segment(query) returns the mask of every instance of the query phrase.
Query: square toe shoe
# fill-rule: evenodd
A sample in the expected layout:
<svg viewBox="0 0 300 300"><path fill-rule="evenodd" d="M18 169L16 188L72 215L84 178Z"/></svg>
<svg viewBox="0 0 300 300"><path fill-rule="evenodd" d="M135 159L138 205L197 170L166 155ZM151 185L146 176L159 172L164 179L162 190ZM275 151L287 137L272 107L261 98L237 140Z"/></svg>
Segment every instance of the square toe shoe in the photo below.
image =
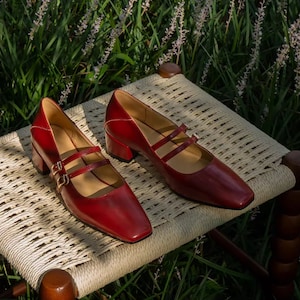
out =
<svg viewBox="0 0 300 300"><path fill-rule="evenodd" d="M183 123L180 127L133 96L122 90L116 90L113 94L107 108L106 115L105 130L107 153L124 161L130 161L138 153L148 158L163 176L171 189L180 195L192 200L223 208L236 209L241 209L250 204L254 197L253 191L235 172L198 144L196 136L188 136L186 132L187 128Z"/></svg>
<svg viewBox="0 0 300 300"><path fill-rule="evenodd" d="M56 183L56 190L60 195L66 208L78 219L86 224L107 234L126 242L136 242L150 235L152 230L149 220L139 202L125 181L110 163L110 161L103 156L99 147L92 144L71 120L51 98L42 98L38 113L31 127L32 149L32 161L35 167L42 173L48 173Z"/></svg>

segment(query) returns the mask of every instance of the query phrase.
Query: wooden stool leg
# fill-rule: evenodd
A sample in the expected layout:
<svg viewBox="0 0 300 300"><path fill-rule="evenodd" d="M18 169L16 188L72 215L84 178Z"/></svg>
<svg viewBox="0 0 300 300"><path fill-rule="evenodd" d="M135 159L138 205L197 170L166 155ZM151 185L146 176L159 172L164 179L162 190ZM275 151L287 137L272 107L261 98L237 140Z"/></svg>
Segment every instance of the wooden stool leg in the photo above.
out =
<svg viewBox="0 0 300 300"><path fill-rule="evenodd" d="M278 201L278 212L276 217L275 230L274 236L272 240L272 255L269 264L269 271L271 287L271 290L275 299L281 300L286 299L292 299L294 291L294 281L296 277L298 268L300 251L300 151L291 151L283 160L283 164L287 165L293 172L296 178L296 185L293 189L281 195Z"/></svg>
<svg viewBox="0 0 300 300"><path fill-rule="evenodd" d="M262 284L264 288L269 279L269 275L266 269L264 268L259 264L244 251L236 245L218 230L217 229L213 229L208 233L211 238L216 242L222 246L222 248L229 252L230 254L238 260L246 267L259 279Z"/></svg>
<svg viewBox="0 0 300 300"><path fill-rule="evenodd" d="M39 291L39 298L42 300L73 300L77 297L77 293L73 279L69 273L63 270L57 269L53 269L45 273L42 279Z"/></svg>
<svg viewBox="0 0 300 300"><path fill-rule="evenodd" d="M3 292L0 292L0 299L17 298L15 297L21 296L25 294L27 290L27 286L25 281L21 281L9 289Z"/></svg>

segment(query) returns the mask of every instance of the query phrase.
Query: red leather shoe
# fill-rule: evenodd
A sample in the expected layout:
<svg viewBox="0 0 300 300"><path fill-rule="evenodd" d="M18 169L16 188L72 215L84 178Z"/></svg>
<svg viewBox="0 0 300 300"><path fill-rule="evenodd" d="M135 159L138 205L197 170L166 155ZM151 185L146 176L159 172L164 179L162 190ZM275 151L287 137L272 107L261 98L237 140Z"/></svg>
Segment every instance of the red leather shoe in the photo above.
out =
<svg viewBox="0 0 300 300"><path fill-rule="evenodd" d="M57 191L61 196L67 209L76 217L83 222L120 240L128 242L136 242L150 235L152 231L151 225L142 207L123 178L119 174L110 163L101 153L99 147L92 144L66 115L54 101L45 97L41 102L39 111L31 127L32 147L32 160L37 169L44 174L50 172L50 176L54 179L57 185Z"/></svg>
<svg viewBox="0 0 300 300"><path fill-rule="evenodd" d="M189 199L220 207L234 209L241 209L245 207L253 200L254 196L253 192L243 180L228 167L197 143L197 137L193 136L189 137L185 132L187 128L185 125L178 126L131 95L124 91L120 90L116 90L113 95L107 108L105 128L107 151L113 156L128 162L134 157L136 153L140 153L150 159L164 177L167 183L173 191Z"/></svg>

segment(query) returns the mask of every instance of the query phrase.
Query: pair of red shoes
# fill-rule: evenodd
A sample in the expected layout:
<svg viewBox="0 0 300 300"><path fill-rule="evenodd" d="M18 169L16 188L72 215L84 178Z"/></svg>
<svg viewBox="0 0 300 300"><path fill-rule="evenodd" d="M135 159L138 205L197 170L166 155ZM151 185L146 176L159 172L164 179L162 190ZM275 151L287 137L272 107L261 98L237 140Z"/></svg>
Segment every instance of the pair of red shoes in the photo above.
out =
<svg viewBox="0 0 300 300"><path fill-rule="evenodd" d="M61 196L65 205L72 214L83 222L118 239L128 242L136 242L152 234L152 228L149 220L139 202L123 178L102 154L100 148L92 144L79 129L64 113L54 101L45 97L41 102L39 111L31 127L32 145L32 162L41 173L49 173L57 185L57 191ZM122 160L130 161L136 153L140 153L150 159L164 177L172 190L189 199L220 207L234 209L241 209L248 205L253 199L253 193L246 183L231 170L198 144L195 136L190 137L185 133L187 128L185 125L178 126L131 95L121 90L116 89L107 108L105 125L106 145L109 154Z"/></svg>

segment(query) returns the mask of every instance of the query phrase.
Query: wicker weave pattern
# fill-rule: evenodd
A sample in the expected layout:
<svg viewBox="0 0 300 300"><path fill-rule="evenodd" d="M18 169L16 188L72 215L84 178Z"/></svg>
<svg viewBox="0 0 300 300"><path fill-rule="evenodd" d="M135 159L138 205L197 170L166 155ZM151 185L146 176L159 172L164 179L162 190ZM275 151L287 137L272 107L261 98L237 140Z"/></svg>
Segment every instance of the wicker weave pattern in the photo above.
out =
<svg viewBox="0 0 300 300"><path fill-rule="evenodd" d="M288 150L225 107L213 98L180 75L166 80L157 75L153 75L123 88L179 124L184 123L188 125L190 134L195 133L199 136L199 143L208 149L237 172L251 187L255 193L255 202L243 211L234 211L211 207L183 199L172 193L164 183L163 179L146 159L140 156L128 164L109 158L112 163L126 179L147 213L154 229L152 236L136 244L131 245L123 243L94 230L77 221L64 207L55 193L55 186L48 177L38 174L30 162L30 135L28 127L0 138L0 252L12 263L34 288L38 288L40 276L47 270L53 268L60 268L68 270L74 278L81 297L191 240L196 237L289 189L295 184L295 179L290 170L280 164L281 158ZM105 109L111 94L107 94L66 111L83 132L96 144L105 145L103 128Z"/></svg>

